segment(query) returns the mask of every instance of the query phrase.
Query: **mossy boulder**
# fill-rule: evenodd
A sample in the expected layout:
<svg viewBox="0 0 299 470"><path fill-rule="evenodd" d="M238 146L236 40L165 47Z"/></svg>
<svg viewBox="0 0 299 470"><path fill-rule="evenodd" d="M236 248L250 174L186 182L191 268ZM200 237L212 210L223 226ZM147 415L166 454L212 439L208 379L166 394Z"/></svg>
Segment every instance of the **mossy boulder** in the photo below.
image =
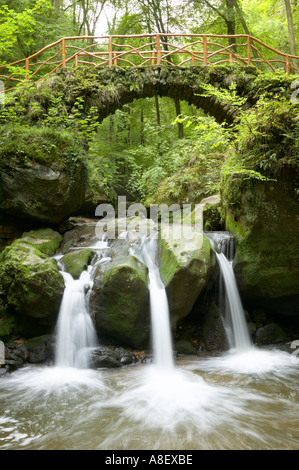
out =
<svg viewBox="0 0 299 470"><path fill-rule="evenodd" d="M263 345L279 343L287 341L287 336L283 329L281 327L274 323L270 323L258 329L257 330L255 336L255 342L259 345Z"/></svg>
<svg viewBox="0 0 299 470"><path fill-rule="evenodd" d="M147 284L147 268L133 256L129 254L125 246L122 252L119 246L117 251L118 255L108 263L103 265L99 265L95 276L93 288L90 300L91 310L95 317L97 332L99 337L110 340L119 344L135 348L140 348L148 345L149 335L149 296Z"/></svg>
<svg viewBox="0 0 299 470"><path fill-rule="evenodd" d="M66 133L48 129L44 129L33 127L27 128L0 128L1 137L0 148L0 212L23 219L50 225L57 225L63 220L79 210L84 199L87 178L84 160L84 150Z"/></svg>
<svg viewBox="0 0 299 470"><path fill-rule="evenodd" d="M22 237L23 242L27 244L31 245L36 248L42 253L50 257L54 255L58 249L62 241L62 237L60 233L49 228L41 228L43 229L34 230L24 233Z"/></svg>
<svg viewBox="0 0 299 470"><path fill-rule="evenodd" d="M70 252L63 256L61 260L63 264L66 271L71 274L74 279L79 279L82 272L86 270L91 261L94 254L93 250L89 249L80 249L82 250L77 250Z"/></svg>
<svg viewBox="0 0 299 470"><path fill-rule="evenodd" d="M17 323L22 324L25 319L29 317L44 325L53 326L58 313L64 290L64 281L62 276L57 267L57 261L53 258L48 257L31 244L27 244L22 238L16 240L0 254L0 290L2 302L7 312L14 315Z"/></svg>
<svg viewBox="0 0 299 470"><path fill-rule="evenodd" d="M191 311L196 300L206 285L212 272L216 262L214 253L208 240L201 232L194 232L194 236L192 239L180 238L176 239L168 238L163 227L161 229L159 242L160 248L160 272L161 278L166 288L168 298L172 328L175 329L177 322L187 316Z"/></svg>
<svg viewBox="0 0 299 470"><path fill-rule="evenodd" d="M234 264L235 272L242 297L250 308L263 308L267 314L276 314L299 315L299 247L298 243L299 233L299 203L296 199L290 184L281 182L261 181L251 178L245 178L240 175L231 175L225 179L223 187L223 213L227 229L234 234L236 242L236 254Z"/></svg>

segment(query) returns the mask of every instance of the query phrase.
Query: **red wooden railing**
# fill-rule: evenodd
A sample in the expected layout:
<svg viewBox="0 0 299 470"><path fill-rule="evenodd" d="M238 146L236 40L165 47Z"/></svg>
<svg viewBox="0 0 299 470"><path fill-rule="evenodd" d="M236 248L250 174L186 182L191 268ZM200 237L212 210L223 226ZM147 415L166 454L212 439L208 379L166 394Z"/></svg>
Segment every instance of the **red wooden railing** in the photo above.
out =
<svg viewBox="0 0 299 470"><path fill-rule="evenodd" d="M5 91L11 91L16 85L24 80L31 80L35 82L55 72L60 68L75 67L82 65L90 65L95 67L108 66L125 66L138 67L152 65L166 64L180 66L192 66L200 64L207 66L222 64L235 64L255 66L264 71L270 70L275 73L284 73L288 75L299 72L299 57L282 52L270 47L258 39L249 35L241 34L237 35L193 34L159 34L123 35L103 36L97 37L83 36L62 38L54 43L47 46L29 57L11 63L0 66L0 79L4 83Z"/></svg>

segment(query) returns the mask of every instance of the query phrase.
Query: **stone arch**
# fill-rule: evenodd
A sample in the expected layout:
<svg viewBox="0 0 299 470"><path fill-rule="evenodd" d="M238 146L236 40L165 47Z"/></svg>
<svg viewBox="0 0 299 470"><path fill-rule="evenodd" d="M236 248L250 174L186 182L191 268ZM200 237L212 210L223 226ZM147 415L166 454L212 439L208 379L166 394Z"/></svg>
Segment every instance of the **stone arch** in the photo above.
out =
<svg viewBox="0 0 299 470"><path fill-rule="evenodd" d="M204 96L205 91L202 85L206 83L218 87L224 85L227 89L230 82L227 78L229 70L222 71L221 76L217 73L213 75L212 71L208 71L202 67L185 68L170 66L165 67L157 66L153 67L146 67L121 69L117 67L102 69L85 70L82 75L82 84L88 79L89 85L77 86L74 94L72 94L71 85L68 94L74 97L83 97L86 111L92 106L97 107L100 122L105 118L119 109L137 99L154 97L155 95L182 100L201 109L207 114L214 117L217 122L222 123L233 124L236 120L239 109L231 105L221 102L214 96Z"/></svg>

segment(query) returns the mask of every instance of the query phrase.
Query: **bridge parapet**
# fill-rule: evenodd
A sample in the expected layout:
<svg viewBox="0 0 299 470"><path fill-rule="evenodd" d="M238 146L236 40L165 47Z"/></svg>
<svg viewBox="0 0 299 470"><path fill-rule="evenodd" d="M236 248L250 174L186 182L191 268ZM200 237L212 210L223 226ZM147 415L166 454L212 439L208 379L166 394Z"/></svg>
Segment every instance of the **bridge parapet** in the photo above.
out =
<svg viewBox="0 0 299 470"><path fill-rule="evenodd" d="M62 68L76 68L80 66L109 67L140 67L167 64L173 66L185 67L198 65L211 66L223 64L254 66L263 72L284 73L288 76L293 73L299 73L299 56L290 55L272 48L258 39L249 35L242 34L236 35L194 34L170 34L154 33L156 34L92 36L65 37L45 47L31 56L12 63L0 66L0 78L4 84L5 91L10 91L25 80L36 82Z"/></svg>

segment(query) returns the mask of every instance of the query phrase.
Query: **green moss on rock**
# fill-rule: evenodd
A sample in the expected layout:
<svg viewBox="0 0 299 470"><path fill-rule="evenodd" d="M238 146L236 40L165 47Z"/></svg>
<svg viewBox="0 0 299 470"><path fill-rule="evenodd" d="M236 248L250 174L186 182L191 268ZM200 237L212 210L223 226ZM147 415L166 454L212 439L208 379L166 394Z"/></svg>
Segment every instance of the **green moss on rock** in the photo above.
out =
<svg viewBox="0 0 299 470"><path fill-rule="evenodd" d="M162 228L159 242L160 246L160 255L161 265L160 270L161 278L166 287L168 298L172 326L174 328L179 320L187 316L191 311L196 300L207 283L215 264L215 257L209 241L199 232L195 232L193 239L187 240L183 238L177 239L167 239L164 229Z"/></svg>
<svg viewBox="0 0 299 470"><path fill-rule="evenodd" d="M62 236L57 232L49 228L41 228L43 229L33 230L29 232L25 232L22 237L23 241L27 244L30 244L36 248L42 253L48 256L53 256L58 249L62 241Z"/></svg>
<svg viewBox="0 0 299 470"><path fill-rule="evenodd" d="M2 301L9 311L13 312L18 314L45 320L52 322L57 315L64 290L64 281L62 276L57 267L57 262L54 258L49 258L37 249L32 244L27 245L23 239L18 239L3 251L0 255L0 288Z"/></svg>
<svg viewBox="0 0 299 470"><path fill-rule="evenodd" d="M98 334L101 337L109 338L121 344L136 348L144 347L148 344L149 328L149 317L147 275L147 269L135 257L125 254L116 257L112 262L105 266L100 266L95 278L91 300L91 308L95 315Z"/></svg>
<svg viewBox="0 0 299 470"><path fill-rule="evenodd" d="M72 252L66 254L61 260L64 265L66 271L71 274L74 279L79 279L82 272L86 270L91 261L94 254L93 250L89 249L84 249L80 250L76 250Z"/></svg>
<svg viewBox="0 0 299 470"><path fill-rule="evenodd" d="M235 272L243 298L258 306L260 301L269 312L279 313L298 314L299 286L299 249L298 245L299 229L299 204L293 196L292 189L288 183L276 183L267 181L249 180L243 177L229 176L225 182L223 194L223 211L227 229L235 235L237 248L234 264Z"/></svg>

